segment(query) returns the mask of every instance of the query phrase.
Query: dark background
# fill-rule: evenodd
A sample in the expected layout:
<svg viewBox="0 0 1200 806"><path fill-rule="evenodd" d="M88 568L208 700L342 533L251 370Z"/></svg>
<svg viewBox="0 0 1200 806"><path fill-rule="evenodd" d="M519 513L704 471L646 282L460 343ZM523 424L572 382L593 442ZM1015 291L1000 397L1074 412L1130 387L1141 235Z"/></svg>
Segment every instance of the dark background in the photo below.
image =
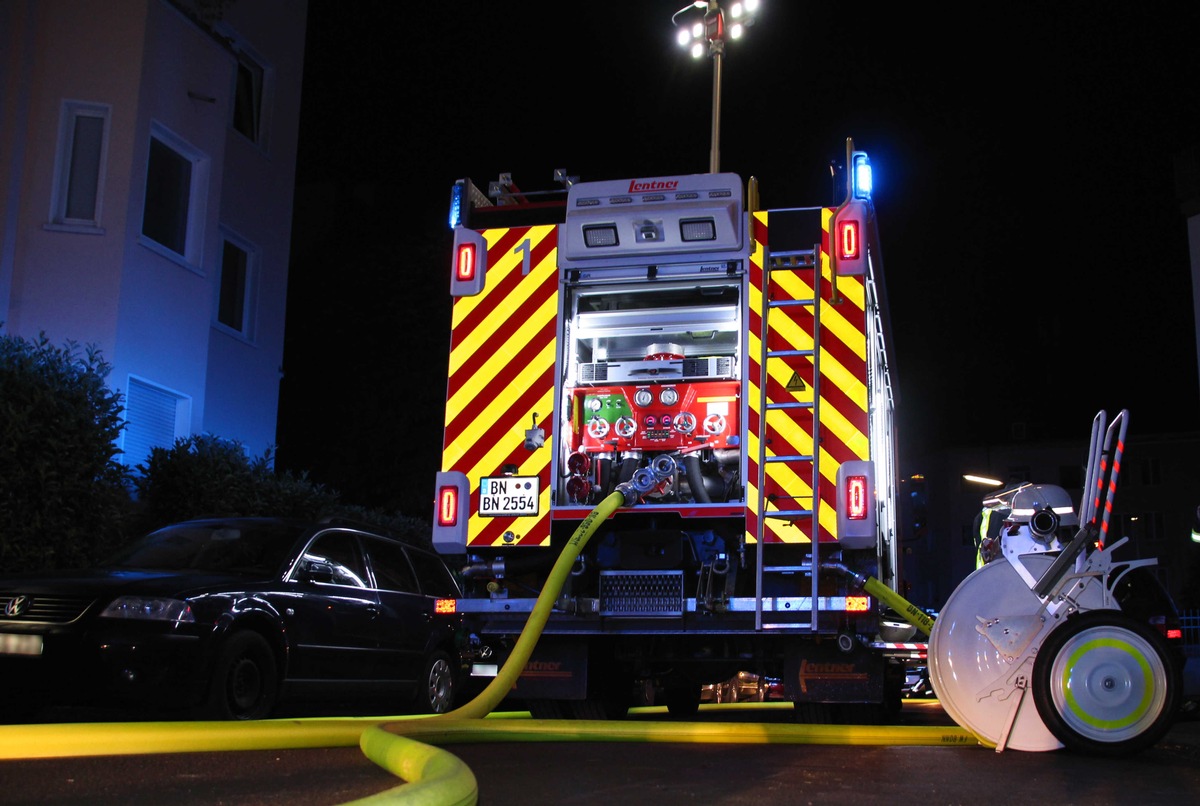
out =
<svg viewBox="0 0 1200 806"><path fill-rule="evenodd" d="M1200 145L1200 4L1074 2L945 7L913 4L844 4L767 0L745 39L728 44L724 61L720 170L759 178L764 208L840 202L829 168L844 161L846 137L870 154L893 330L901 461L950 445L1006 440L1020 422L1028 438L1077 437L1083 445L1095 411L1129 409L1131 434L1200 428L1195 332L1186 230L1173 176L1177 156ZM691 59L675 45L671 17L684 0L590 3L465 2L434 4L310 0L278 463L337 489L350 501L429 518L440 453L450 315L448 201L453 180L470 176L481 189L506 171L523 190L549 190L555 167L586 180L702 173L709 168L713 61Z"/></svg>

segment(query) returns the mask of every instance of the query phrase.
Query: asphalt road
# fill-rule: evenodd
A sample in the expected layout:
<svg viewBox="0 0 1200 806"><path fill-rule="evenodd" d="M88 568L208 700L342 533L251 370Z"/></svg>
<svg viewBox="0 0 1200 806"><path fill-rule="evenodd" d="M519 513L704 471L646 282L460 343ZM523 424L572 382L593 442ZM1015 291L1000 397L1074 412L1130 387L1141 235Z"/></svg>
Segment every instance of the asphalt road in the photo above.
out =
<svg viewBox="0 0 1200 806"><path fill-rule="evenodd" d="M764 804L854 804L882 801L935 804L1043 802L1061 806L1072 804L1193 803L1200 790L1200 719L1182 718L1159 744L1131 758L1105 760L1068 753L997 752L979 746L799 745L571 742L457 744L449 747L476 775L480 804L563 804L575 806L667 806L692 803L723 806L760 806ZM340 804L397 787L402 782L367 760L357 747L278 751L241 751L0 761L0 804L91 804L95 806L222 804ZM935 701L906 701L900 725L952 725ZM778 711L753 714L705 710L697 720L772 721L787 718Z"/></svg>

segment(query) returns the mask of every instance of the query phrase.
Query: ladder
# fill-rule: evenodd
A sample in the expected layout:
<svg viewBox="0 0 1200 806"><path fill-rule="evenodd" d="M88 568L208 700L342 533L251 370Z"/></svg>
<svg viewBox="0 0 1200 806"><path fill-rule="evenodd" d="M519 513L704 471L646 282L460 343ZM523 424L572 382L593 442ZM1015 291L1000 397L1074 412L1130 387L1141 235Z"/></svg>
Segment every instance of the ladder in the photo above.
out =
<svg viewBox="0 0 1200 806"><path fill-rule="evenodd" d="M821 274L819 264L819 246L809 250L764 253L763 265L759 376L759 430L757 479L758 513L756 532L758 559L756 570L756 629L804 627L816 631L819 605L817 568L819 564L819 467L820 335ZM763 573L798 574L808 573L811 583L810 600L812 604L807 625L796 623L763 624ZM765 566L765 548L768 519L784 520L800 525L807 525L813 551L804 565ZM798 370L802 362L812 362L811 400L773 400L768 391L770 368L780 362L792 372L790 377L803 383ZM811 409L811 453L799 453L785 440L779 437L772 412L785 413L797 409ZM797 311L811 321L811 347L773 346L772 314L776 310L782 317ZM809 481L811 496L767 494L767 471L768 465L784 465L798 477ZM797 296L779 280L790 274L812 293ZM783 452L771 451L773 445L784 446Z"/></svg>

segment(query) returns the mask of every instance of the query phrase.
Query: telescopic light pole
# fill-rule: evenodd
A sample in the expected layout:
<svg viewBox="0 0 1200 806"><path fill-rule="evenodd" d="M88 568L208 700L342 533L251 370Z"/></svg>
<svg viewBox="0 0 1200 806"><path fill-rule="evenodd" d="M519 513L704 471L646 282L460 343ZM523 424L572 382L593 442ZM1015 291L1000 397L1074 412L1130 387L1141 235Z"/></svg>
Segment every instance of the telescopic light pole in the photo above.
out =
<svg viewBox="0 0 1200 806"><path fill-rule="evenodd" d="M707 54L713 61L713 77L709 173L719 173L720 157L720 125L722 94L723 62L726 39L739 39L746 28L754 23L759 4L758 0L740 0L729 6L730 25L727 29L725 12L720 6L718 0L697 0L689 5L682 8L672 16L672 23L679 29L677 40L682 47L689 48L693 58L700 58ZM680 20L681 15L694 10L703 10L703 18L698 20L693 13L691 22Z"/></svg>

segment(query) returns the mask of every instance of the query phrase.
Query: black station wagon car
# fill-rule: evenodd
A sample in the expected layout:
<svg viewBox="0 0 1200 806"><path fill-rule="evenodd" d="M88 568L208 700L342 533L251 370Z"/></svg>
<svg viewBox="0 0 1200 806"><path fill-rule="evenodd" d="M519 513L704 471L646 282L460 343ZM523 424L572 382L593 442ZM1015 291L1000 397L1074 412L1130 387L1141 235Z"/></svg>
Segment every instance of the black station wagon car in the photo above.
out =
<svg viewBox="0 0 1200 806"><path fill-rule="evenodd" d="M0 578L0 722L30 717L42 704L127 704L186 709L189 715L213 719L254 719L268 717L280 702L371 700L387 713L444 712L453 708L461 664L458 644L463 628L451 601L460 595L456 580L438 555L366 528L332 521L316 523L267 518L199 519L164 527L131 544L99 567L83 571Z"/></svg>

